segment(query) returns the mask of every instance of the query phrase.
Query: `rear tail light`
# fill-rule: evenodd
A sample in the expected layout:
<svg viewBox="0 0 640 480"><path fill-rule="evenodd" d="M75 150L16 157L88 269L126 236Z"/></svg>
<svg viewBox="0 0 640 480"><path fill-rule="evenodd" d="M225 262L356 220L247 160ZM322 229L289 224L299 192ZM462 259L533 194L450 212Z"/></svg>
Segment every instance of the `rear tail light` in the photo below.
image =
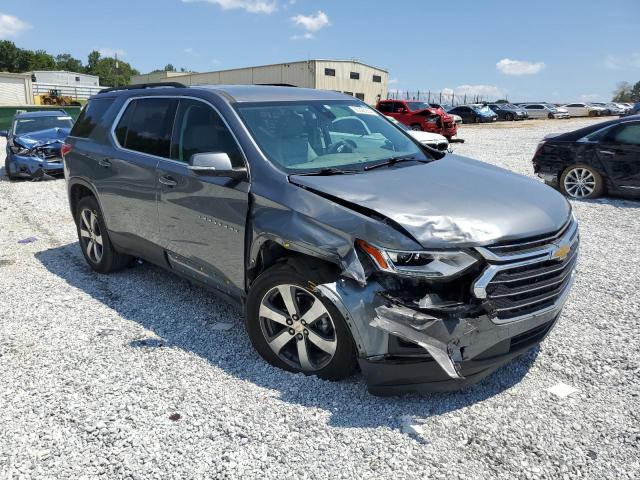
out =
<svg viewBox="0 0 640 480"><path fill-rule="evenodd" d="M70 144L66 143L64 143L61 148L61 155L63 158L69 153L72 151L72 147Z"/></svg>

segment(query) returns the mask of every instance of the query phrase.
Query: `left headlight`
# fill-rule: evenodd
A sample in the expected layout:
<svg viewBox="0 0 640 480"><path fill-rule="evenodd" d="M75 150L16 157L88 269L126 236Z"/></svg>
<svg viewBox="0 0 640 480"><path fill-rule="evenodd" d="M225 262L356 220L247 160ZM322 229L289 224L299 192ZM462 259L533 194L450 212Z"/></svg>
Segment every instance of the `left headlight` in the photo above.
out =
<svg viewBox="0 0 640 480"><path fill-rule="evenodd" d="M383 271L404 275L432 278L444 278L453 276L464 271L478 261L475 257L463 251L397 251L378 248L371 245L363 240L357 240L357 243L363 251L369 255L379 269Z"/></svg>

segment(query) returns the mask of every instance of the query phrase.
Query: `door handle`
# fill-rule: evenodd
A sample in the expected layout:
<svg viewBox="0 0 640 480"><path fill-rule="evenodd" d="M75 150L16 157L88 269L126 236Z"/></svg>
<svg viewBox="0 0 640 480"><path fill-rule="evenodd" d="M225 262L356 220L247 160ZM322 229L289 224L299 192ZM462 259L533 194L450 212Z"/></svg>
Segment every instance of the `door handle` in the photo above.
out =
<svg viewBox="0 0 640 480"><path fill-rule="evenodd" d="M107 168L111 167L111 161L108 159L102 159L97 163L101 166Z"/></svg>
<svg viewBox="0 0 640 480"><path fill-rule="evenodd" d="M159 182L164 185L166 185L170 187L176 186L177 184L177 182L170 177L166 176L160 176L159 178Z"/></svg>
<svg viewBox="0 0 640 480"><path fill-rule="evenodd" d="M615 155L615 152L607 150L599 150L599 153L607 155Z"/></svg>

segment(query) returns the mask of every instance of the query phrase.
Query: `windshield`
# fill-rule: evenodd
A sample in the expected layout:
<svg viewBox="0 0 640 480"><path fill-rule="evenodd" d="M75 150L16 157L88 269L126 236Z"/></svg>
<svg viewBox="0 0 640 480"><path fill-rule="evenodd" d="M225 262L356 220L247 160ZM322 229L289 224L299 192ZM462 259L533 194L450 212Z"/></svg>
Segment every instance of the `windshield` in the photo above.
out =
<svg viewBox="0 0 640 480"><path fill-rule="evenodd" d="M406 102L406 103L408 107L411 111L417 111L426 109L431 108L429 104L425 102L417 102L413 101L415 102Z"/></svg>
<svg viewBox="0 0 640 480"><path fill-rule="evenodd" d="M326 169L362 170L369 164L397 157L411 157L418 161L428 159L419 147L405 134L387 121L373 109L361 103L348 101L309 101L254 103L241 104L237 106L238 112L260 148L270 161L288 173L311 173Z"/></svg>
<svg viewBox="0 0 640 480"><path fill-rule="evenodd" d="M495 113L487 106L476 106L478 107L473 107L476 112L482 115L492 115Z"/></svg>
<svg viewBox="0 0 640 480"><path fill-rule="evenodd" d="M17 119L14 126L14 135L21 135L31 133L37 131L55 128L72 128L72 119L68 116L44 116L40 117Z"/></svg>

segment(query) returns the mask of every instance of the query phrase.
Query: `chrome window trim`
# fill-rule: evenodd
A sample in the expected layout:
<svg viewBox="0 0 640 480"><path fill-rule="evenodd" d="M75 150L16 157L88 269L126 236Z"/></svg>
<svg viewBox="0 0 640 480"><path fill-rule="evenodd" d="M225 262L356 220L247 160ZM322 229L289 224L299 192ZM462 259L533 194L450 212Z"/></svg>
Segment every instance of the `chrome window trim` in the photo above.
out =
<svg viewBox="0 0 640 480"><path fill-rule="evenodd" d="M121 151L143 155L150 158L174 163L180 165L187 166L188 162L173 159L134 150L128 149L120 145L115 134L116 129L118 124L130 103L136 100L145 99L176 99L174 100L187 99L201 102L212 108L221 119L231 134L242 156L248 173L250 173L249 163L246 155L235 134L227 121L218 108L208 101L204 99L192 96L182 95L146 95L144 96L132 96L125 101L115 118L109 131L111 139L116 149ZM176 118L174 116L174 127Z"/></svg>

